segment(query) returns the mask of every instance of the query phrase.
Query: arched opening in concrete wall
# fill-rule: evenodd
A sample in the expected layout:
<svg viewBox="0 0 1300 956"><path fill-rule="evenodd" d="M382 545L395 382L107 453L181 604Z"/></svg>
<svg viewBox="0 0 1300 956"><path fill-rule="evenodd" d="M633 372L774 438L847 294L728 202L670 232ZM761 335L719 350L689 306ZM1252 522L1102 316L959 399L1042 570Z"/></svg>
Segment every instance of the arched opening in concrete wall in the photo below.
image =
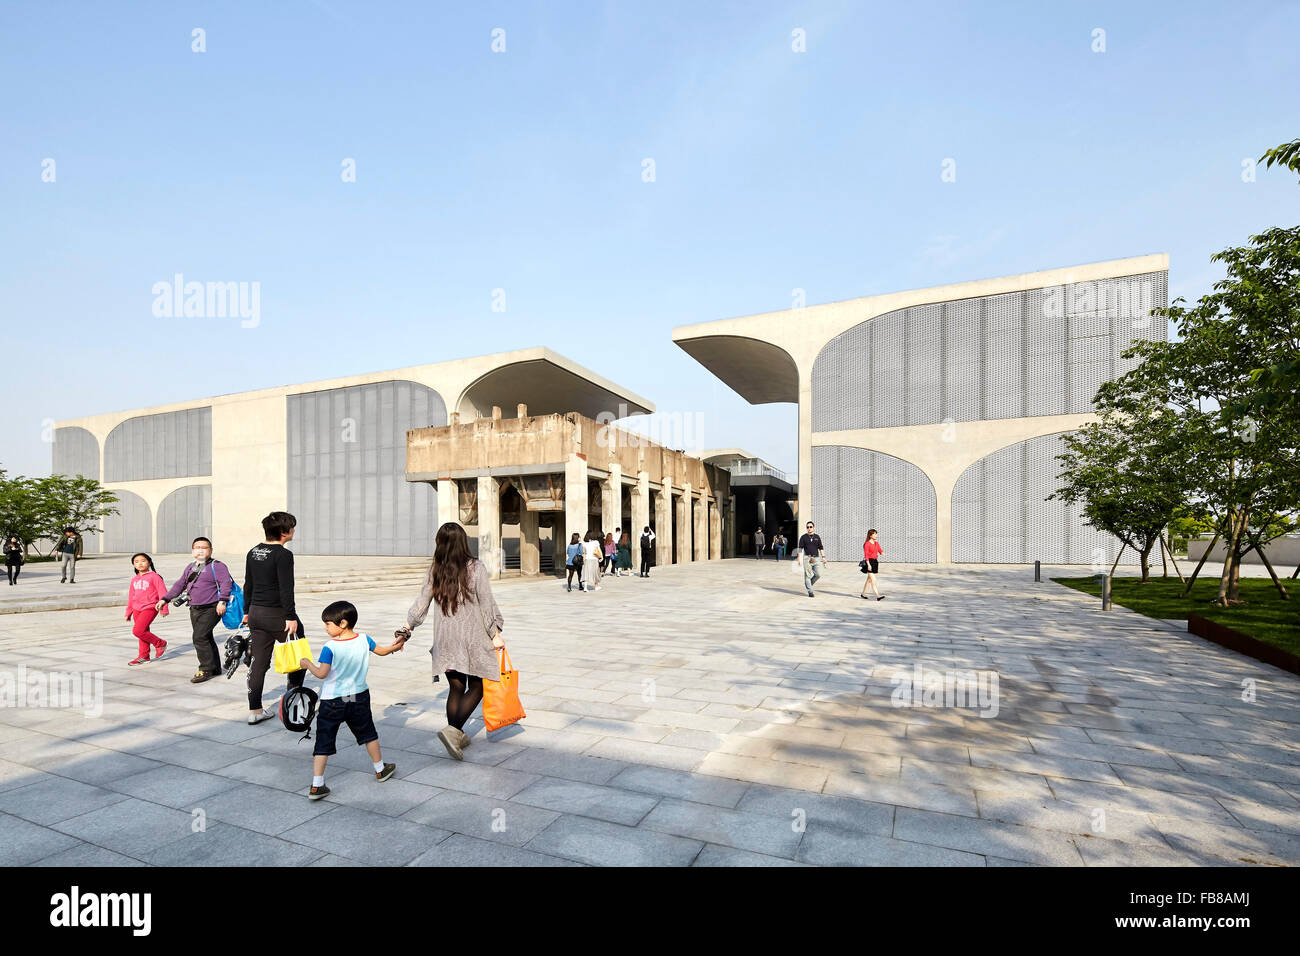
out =
<svg viewBox="0 0 1300 956"><path fill-rule="evenodd" d="M439 518L432 484L405 481L406 433L409 428L445 425L447 416L441 395L422 384L402 379L288 395L286 400L287 508L299 521L293 549L300 554L368 554L425 556L431 552Z"/></svg>
<svg viewBox="0 0 1300 956"><path fill-rule="evenodd" d="M952 497L952 561L957 562L1018 564L1037 560L1053 564L1084 564L1109 568L1119 552L1120 544L1113 536L1086 525L1080 506L1047 499L1061 484L1056 456L1065 451L1062 432L1014 443L985 456L966 469L955 484ZM1138 564L1137 556L1126 549L1122 564Z"/></svg>
<svg viewBox="0 0 1300 956"><path fill-rule="evenodd" d="M52 475L78 475L99 480L100 474L99 443L93 434L86 429L74 426L54 428L52 451Z"/></svg>
<svg viewBox="0 0 1300 956"><path fill-rule="evenodd" d="M156 548L161 553L184 553L190 551L193 539L200 536L212 538L212 504L211 485L184 486L169 494L159 505L156 524ZM227 548L240 543L222 542Z"/></svg>
<svg viewBox="0 0 1300 956"><path fill-rule="evenodd" d="M132 492L112 487L110 491L119 499L115 506L120 513L104 518L103 551L113 553L154 552L152 511L145 500Z"/></svg>
<svg viewBox="0 0 1300 956"><path fill-rule="evenodd" d="M212 447L211 406L193 408L128 418L116 426L106 437L104 445L104 482L112 482L168 478L211 476Z"/></svg>
<svg viewBox="0 0 1300 956"><path fill-rule="evenodd" d="M930 563L937 562L937 496L932 482L915 464L883 453L850 446L813 446L812 505L803 518L815 522L830 561L859 561L868 529L876 528L889 562Z"/></svg>

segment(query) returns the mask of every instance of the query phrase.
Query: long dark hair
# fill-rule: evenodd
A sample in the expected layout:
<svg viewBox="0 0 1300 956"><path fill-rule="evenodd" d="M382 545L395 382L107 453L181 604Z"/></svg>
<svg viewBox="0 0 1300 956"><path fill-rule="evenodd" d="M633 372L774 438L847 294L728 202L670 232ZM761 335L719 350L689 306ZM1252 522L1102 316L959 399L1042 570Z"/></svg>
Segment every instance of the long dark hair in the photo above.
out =
<svg viewBox="0 0 1300 956"><path fill-rule="evenodd" d="M131 557L131 564L136 574L154 572L155 570L154 564L151 557L146 553L142 552L138 552ZM144 556L148 562L149 565L148 572L141 572L134 568L134 563L135 559L140 556Z"/></svg>
<svg viewBox="0 0 1300 956"><path fill-rule="evenodd" d="M468 567L472 557L467 536L463 527L455 522L447 522L440 527L435 537L435 552L429 575L434 600L445 615L452 615L460 604L470 598Z"/></svg>

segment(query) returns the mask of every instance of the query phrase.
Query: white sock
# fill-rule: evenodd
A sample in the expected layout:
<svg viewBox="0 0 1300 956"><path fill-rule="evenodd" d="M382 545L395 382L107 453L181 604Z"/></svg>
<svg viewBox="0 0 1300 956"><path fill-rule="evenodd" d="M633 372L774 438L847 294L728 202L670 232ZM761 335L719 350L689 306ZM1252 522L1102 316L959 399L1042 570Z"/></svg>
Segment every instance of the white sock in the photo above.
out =
<svg viewBox="0 0 1300 956"><path fill-rule="evenodd" d="M320 787L324 785L324 778L323 774L318 776L313 776L312 785L314 787Z"/></svg>
<svg viewBox="0 0 1300 956"><path fill-rule="evenodd" d="M381 761L373 764L374 769L376 773L381 772L384 768L385 764Z"/></svg>

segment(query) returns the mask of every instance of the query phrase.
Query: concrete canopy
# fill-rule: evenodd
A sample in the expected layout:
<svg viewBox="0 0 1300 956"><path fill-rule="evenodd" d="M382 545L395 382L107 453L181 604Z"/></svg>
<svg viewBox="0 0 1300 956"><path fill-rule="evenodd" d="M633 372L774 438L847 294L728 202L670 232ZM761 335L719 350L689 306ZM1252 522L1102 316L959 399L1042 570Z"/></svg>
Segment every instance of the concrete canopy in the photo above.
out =
<svg viewBox="0 0 1300 956"><path fill-rule="evenodd" d="M595 419L604 411L617 418L636 413L652 413L654 404L544 347L526 352L517 360L495 366L470 383L463 391L454 407L465 418L488 417L494 405L501 408L503 417L515 417L517 404L526 404L530 415L542 415L574 411Z"/></svg>
<svg viewBox="0 0 1300 956"><path fill-rule="evenodd" d="M780 346L755 338L733 335L714 335L692 336L687 329L675 329L672 335L677 344L751 404L794 403L798 401L798 369L794 359Z"/></svg>

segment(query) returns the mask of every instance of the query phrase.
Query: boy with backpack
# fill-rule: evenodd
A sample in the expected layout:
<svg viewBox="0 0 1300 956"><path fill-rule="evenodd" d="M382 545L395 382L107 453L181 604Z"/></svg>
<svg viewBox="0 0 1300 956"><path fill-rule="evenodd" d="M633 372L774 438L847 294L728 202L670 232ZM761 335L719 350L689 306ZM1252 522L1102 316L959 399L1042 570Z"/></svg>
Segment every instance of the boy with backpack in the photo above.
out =
<svg viewBox="0 0 1300 956"><path fill-rule="evenodd" d="M307 794L310 800L319 800L329 795L330 789L323 783L328 756L336 754L335 741L340 726L345 722L359 745L364 745L373 763L376 781L387 781L395 772L395 764L383 762L377 732L372 717L367 679L370 653L385 656L402 650L405 639L379 647L369 635L354 631L359 615L354 605L346 601L335 601L325 608L322 617L329 640L320 651L318 664L304 658L299 663L316 677L325 681L320 692L320 707L316 720L312 786Z"/></svg>

